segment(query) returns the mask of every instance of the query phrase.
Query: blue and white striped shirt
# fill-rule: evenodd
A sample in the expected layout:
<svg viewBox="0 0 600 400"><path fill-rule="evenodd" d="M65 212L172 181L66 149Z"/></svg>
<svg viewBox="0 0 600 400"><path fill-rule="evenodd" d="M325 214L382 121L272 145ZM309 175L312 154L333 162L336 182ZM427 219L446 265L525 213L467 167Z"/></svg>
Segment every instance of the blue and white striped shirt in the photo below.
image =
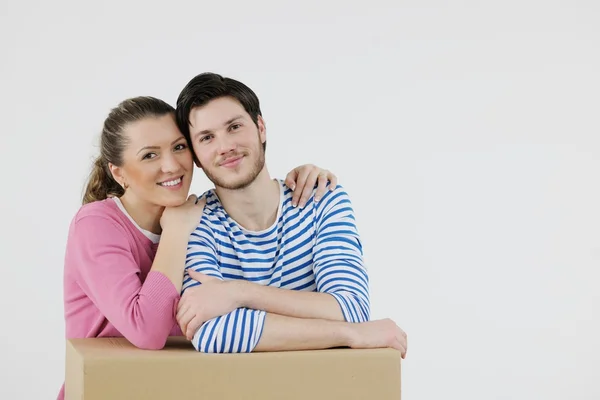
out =
<svg viewBox="0 0 600 400"><path fill-rule="evenodd" d="M201 222L190 238L187 254L183 290L200 284L187 275L187 267L224 280L243 279L259 284L293 290L316 291L331 294L339 303L345 320L351 322L364 322L370 319L370 303L368 275L363 262L362 246L357 230L350 198L340 185L333 191L328 191L318 203L314 202L314 191L304 208L293 207L291 201L293 192L279 179L281 197L276 222L266 230L258 232L250 231L242 227L228 215L222 206L214 190L207 191L204 195L207 201ZM266 315L265 311L240 308L230 313L205 322L196 333L192 341L197 351L215 353L230 353L251 352L260 340Z"/></svg>

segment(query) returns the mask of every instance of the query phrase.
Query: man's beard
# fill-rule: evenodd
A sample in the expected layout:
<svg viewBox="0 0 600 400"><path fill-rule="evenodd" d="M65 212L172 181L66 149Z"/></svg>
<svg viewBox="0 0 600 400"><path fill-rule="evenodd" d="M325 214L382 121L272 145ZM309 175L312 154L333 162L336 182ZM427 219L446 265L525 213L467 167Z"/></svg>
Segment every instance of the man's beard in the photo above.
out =
<svg viewBox="0 0 600 400"><path fill-rule="evenodd" d="M264 167L265 161L265 152L259 140L258 152L258 156L252 166L251 170L246 176L240 177L240 180L229 182L218 177L205 168L204 171L208 179L217 187L230 190L238 190L243 189L253 183Z"/></svg>

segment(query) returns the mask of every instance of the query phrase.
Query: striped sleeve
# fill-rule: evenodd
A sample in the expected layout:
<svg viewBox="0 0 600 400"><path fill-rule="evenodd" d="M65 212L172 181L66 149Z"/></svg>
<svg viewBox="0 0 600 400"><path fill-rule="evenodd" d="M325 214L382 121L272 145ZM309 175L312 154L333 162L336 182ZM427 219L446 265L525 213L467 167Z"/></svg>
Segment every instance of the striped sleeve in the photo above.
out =
<svg viewBox="0 0 600 400"><path fill-rule="evenodd" d="M262 311L245 308L239 308L230 313L207 321L198 329L193 338L192 342L197 351L207 353L239 353L252 352L260 339L264 325L266 313ZM224 279L220 270L217 256L218 254L217 244L206 218L202 218L201 222L197 229L192 233L188 246L182 293L189 288L201 284L189 276L188 268L222 280Z"/></svg>
<svg viewBox="0 0 600 400"><path fill-rule="evenodd" d="M205 353L248 353L252 352L258 343L262 334L266 315L266 312L244 308L238 308L232 312L222 316L210 320L203 324L193 337L192 342L197 351Z"/></svg>
<svg viewBox="0 0 600 400"><path fill-rule="evenodd" d="M355 222L354 212L349 197L339 184L334 191L326 193L323 198L316 207L315 217L316 235L316 241L313 249L314 271L316 279L317 291L331 294L338 302L346 321L355 323L368 321L370 317L370 302L368 274L363 261L362 246Z"/></svg>

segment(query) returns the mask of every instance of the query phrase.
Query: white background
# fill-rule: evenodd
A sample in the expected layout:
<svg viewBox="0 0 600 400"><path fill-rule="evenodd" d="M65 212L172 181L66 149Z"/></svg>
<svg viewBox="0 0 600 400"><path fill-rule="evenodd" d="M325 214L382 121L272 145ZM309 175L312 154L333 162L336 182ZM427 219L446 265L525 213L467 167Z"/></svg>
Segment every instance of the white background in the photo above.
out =
<svg viewBox="0 0 600 400"><path fill-rule="evenodd" d="M309 162L334 170L353 199L371 276L373 318L391 317L409 333L409 353L403 365L403 399L548 399L600 399L600 296L598 292L600 252L600 3L593 1L328 1L146 2L138 1L66 2L4 2L0 7L1 180L2 184L0 399L54 399L64 377L64 324L62 310L62 264L68 224L79 206L83 185L97 147L102 122L111 107L127 97L152 94L174 104L180 89L198 72L213 71L242 80L258 92L268 129L267 160L271 174L282 178L292 167ZM198 170L192 190L200 193L210 186Z"/></svg>

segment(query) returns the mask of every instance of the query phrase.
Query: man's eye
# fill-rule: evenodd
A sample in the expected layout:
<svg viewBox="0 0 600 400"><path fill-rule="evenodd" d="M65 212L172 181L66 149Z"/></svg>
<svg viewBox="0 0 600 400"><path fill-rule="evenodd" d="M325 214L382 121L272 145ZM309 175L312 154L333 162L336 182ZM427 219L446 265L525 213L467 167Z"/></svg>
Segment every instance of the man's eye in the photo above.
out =
<svg viewBox="0 0 600 400"><path fill-rule="evenodd" d="M209 140L211 137L211 135L205 135L201 137L199 141L202 142Z"/></svg>
<svg viewBox="0 0 600 400"><path fill-rule="evenodd" d="M231 130L236 130L240 128L241 126L241 124L234 124L232 125L231 126Z"/></svg>

